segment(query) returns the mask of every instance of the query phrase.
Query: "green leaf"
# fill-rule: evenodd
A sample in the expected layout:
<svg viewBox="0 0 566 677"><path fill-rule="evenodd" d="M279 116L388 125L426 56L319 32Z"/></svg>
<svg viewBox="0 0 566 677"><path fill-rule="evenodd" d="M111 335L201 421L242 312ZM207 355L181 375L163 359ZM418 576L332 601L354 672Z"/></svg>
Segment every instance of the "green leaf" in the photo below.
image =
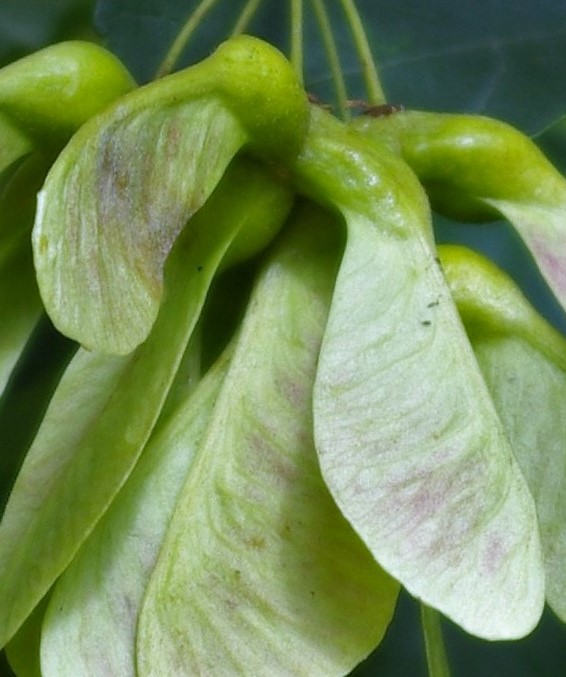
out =
<svg viewBox="0 0 566 677"><path fill-rule="evenodd" d="M42 630L41 654L43 677L55 676L101 674L119 677L135 674L135 639L138 616L146 586L158 555L164 535L176 503L177 495L190 468L227 369L228 357L224 356L199 384L196 391L180 400L166 419L159 422L137 466L111 507L70 566L56 584Z"/></svg>
<svg viewBox="0 0 566 677"><path fill-rule="evenodd" d="M315 438L323 475L336 502L381 565L425 603L441 611L472 634L491 639L524 637L539 621L544 601L544 582L535 506L484 382L427 235L428 215L413 197L420 187L405 165L383 147L369 147L367 140L319 113L295 168L298 178L309 183L312 193L341 209L347 221L348 240L336 284L320 356L314 395Z"/></svg>
<svg viewBox="0 0 566 677"><path fill-rule="evenodd" d="M64 568L86 535L89 525L84 523L84 505L93 502L93 491L86 495L91 480L87 474L92 473L92 481L102 472L101 466L96 473L96 455L83 452L84 458L79 455L109 398L127 364L124 358L107 357L80 351L72 361L59 384L35 441L26 457L0 524L0 559L2 571L0 644L4 644L18 628ZM95 487L98 493L104 492L103 487Z"/></svg>
<svg viewBox="0 0 566 677"><path fill-rule="evenodd" d="M442 247L440 256L445 273L469 334L481 369L519 463L536 502L546 571L546 599L560 619L566 623L566 576L564 570L566 555L566 456L564 449L566 426L562 405L566 398L566 340L541 318L528 303L514 283L486 259L466 249L457 247Z"/></svg>
<svg viewBox="0 0 566 677"><path fill-rule="evenodd" d="M343 675L350 670L380 641L392 615L399 586L381 571L334 505L321 478L312 439L311 394L320 340L324 326L338 256L333 220L308 207L295 222L260 275L237 340L236 348L207 432L184 487L144 600L137 644L139 674L265 674Z"/></svg>
<svg viewBox="0 0 566 677"><path fill-rule="evenodd" d="M0 513L3 513L15 480L28 450L39 428L49 402L68 363L76 349L76 345L65 339L55 331L46 316L42 314L38 322L30 334L23 350L14 368L0 400Z"/></svg>
<svg viewBox="0 0 566 677"><path fill-rule="evenodd" d="M0 647L10 637L74 557L79 547L108 507L133 468L155 424L201 310L212 279L226 251L240 231L268 222L279 224L286 216L290 201L288 192L261 170L247 163L233 165L210 200L177 242L166 266L166 296L157 321L147 341L130 357L110 357L81 350L71 363L61 382L19 476L0 526L0 569L3 573L0 595Z"/></svg>

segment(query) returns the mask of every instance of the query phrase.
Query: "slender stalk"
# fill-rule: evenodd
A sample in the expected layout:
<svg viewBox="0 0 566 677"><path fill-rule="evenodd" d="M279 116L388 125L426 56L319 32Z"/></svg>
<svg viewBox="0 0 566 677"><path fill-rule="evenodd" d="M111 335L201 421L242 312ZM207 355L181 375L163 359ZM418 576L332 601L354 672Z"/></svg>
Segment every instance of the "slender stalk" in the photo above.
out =
<svg viewBox="0 0 566 677"><path fill-rule="evenodd" d="M162 77L168 74L172 71L182 54L193 34L209 11L210 11L219 0L202 0L191 13L185 22L182 28L166 54L156 74L156 78Z"/></svg>
<svg viewBox="0 0 566 677"><path fill-rule="evenodd" d="M291 60L298 78L301 83L303 83L303 5L302 0L291 0Z"/></svg>
<svg viewBox="0 0 566 677"><path fill-rule="evenodd" d="M247 0L235 24L231 34L233 37L246 31L257 11L262 1L263 0Z"/></svg>
<svg viewBox="0 0 566 677"><path fill-rule="evenodd" d="M365 83L368 102L373 105L377 105L386 103L386 99L380 81L377 69L361 19L354 0L340 0L344 12L352 34L361 65Z"/></svg>
<svg viewBox="0 0 566 677"><path fill-rule="evenodd" d="M421 603L421 623L423 632L429 677L450 677L450 671L449 667L443 639L439 613L435 610Z"/></svg>
<svg viewBox="0 0 566 677"><path fill-rule="evenodd" d="M338 113L341 118L347 120L350 118L350 111L347 105L347 92L336 43L327 11L324 0L311 0L321 34L331 72L336 94Z"/></svg>

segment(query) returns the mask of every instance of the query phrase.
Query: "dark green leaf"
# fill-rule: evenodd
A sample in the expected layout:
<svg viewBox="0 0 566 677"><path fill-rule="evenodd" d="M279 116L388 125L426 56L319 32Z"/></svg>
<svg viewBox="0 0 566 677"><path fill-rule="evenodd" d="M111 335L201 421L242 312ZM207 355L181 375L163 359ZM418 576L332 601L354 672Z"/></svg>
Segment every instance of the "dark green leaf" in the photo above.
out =
<svg viewBox="0 0 566 677"><path fill-rule="evenodd" d="M74 135L53 166L40 193L32 241L38 282L45 308L57 328L89 349L118 354L128 354L146 338L159 310L163 286L163 266L176 237L213 192L234 155L244 147L274 163L298 153L308 125L309 105L290 63L280 52L263 41L247 36L240 36L224 43L207 59L189 68L129 93L86 124ZM249 247L240 241L240 252L232 252L236 259L249 254ZM253 250L262 236L253 236Z"/></svg>
<svg viewBox="0 0 566 677"><path fill-rule="evenodd" d="M527 132L539 131L564 113L566 106L563 75L566 69L566 4L560 0L525 0L521 2L502 2L498 0L434 0L425 4L417 0L405 0L396 4L385 0L359 0L358 4L366 19L365 23L379 63L386 88L392 100L413 108L484 113L512 122Z"/></svg>
<svg viewBox="0 0 566 677"><path fill-rule="evenodd" d="M523 2L503 3L498 0L432 0L423 5L421 1L358 0L358 5L390 100L415 108L452 111L481 112L508 120L529 133L542 129L562 115L566 109L563 74L566 70L566 4L558 0L527 0ZM98 27L111 45L141 80L151 78L183 22L198 3L192 0L98 0ZM222 2L207 15L178 65L186 65L210 51L229 31L242 2ZM333 95L328 66L318 29L309 5L305 2L305 59L307 88L327 99ZM327 2L351 98L364 97L360 67L349 29L338 2ZM288 53L289 44L289 1L264 0L250 31L273 42Z"/></svg>
<svg viewBox="0 0 566 677"><path fill-rule="evenodd" d="M42 47L60 40L84 35L92 31L90 26L95 0L37 0L3 0L0 4L0 64L4 64Z"/></svg>

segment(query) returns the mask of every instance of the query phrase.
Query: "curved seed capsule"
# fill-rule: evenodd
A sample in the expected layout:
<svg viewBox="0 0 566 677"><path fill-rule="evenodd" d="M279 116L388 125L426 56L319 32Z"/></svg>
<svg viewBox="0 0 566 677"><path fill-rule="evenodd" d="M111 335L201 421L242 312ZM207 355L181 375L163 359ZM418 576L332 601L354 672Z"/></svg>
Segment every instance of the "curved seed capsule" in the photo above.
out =
<svg viewBox="0 0 566 677"><path fill-rule="evenodd" d="M295 167L297 184L342 213L347 223L347 244L336 283L318 365L313 404L315 438L324 479L341 509L379 563L413 594L444 613L469 632L490 639L520 637L531 631L541 617L544 601L544 577L535 506L482 377L431 245L430 220L418 182L401 158L322 113L314 110L310 131Z"/></svg>
<svg viewBox="0 0 566 677"><path fill-rule="evenodd" d="M275 231L285 220L294 199L290 191L260 168L242 158L230 166L220 185L178 240L167 262L165 299L156 322L147 340L131 355L119 357L79 350L62 377L15 484L0 525L0 647L5 644L73 559L79 549L111 504L137 462L162 410L189 340L200 315L211 283L226 252L242 229Z"/></svg>
<svg viewBox="0 0 566 677"><path fill-rule="evenodd" d="M135 83L125 68L112 54L92 43L75 41L62 43L44 49L0 69L0 323L3 328L0 344L0 391L1 393L42 309L36 282L29 239L35 211L36 195L46 175L52 154L58 152L74 131L115 99L134 87Z"/></svg>
<svg viewBox="0 0 566 677"><path fill-rule="evenodd" d="M307 128L309 111L305 93L298 85L292 66L276 49L255 38L239 37L222 44L212 56L195 66L134 91L85 126L74 137L50 171L40 196L33 236L34 253L39 287L47 311L60 331L89 348L117 354L128 353L145 339L157 315L162 294L164 262L178 234L215 188L233 157L244 147L272 162L285 161L298 153Z"/></svg>
<svg viewBox="0 0 566 677"><path fill-rule="evenodd" d="M566 558L566 421L562 406L566 399L566 340L534 310L511 279L484 257L463 247L439 246L439 254L446 277L494 402L536 503L545 565L547 602L562 621L566 623L566 573L564 569Z"/></svg>
<svg viewBox="0 0 566 677"><path fill-rule="evenodd" d="M83 41L68 41L49 46L0 69L0 112L6 116L40 145L61 145L87 120L98 113L120 96L133 89L136 83L125 67L113 54L96 44Z"/></svg>
<svg viewBox="0 0 566 677"><path fill-rule="evenodd" d="M70 677L74 675L104 674L127 677L136 675L135 640L139 614L144 592L154 567L184 479L190 471L229 363L229 354L225 354L201 380L172 407L168 416L161 417L139 461L128 480L79 553L55 585L42 626L41 661L43 677ZM188 351L196 349L189 344Z"/></svg>
<svg viewBox="0 0 566 677"><path fill-rule="evenodd" d="M337 677L349 673L381 639L394 611L399 585L379 568L337 508L321 478L312 437L312 385L340 250L333 218L311 205L304 205L291 218L286 229L260 273L237 338L233 358L214 407L207 430L181 492L146 591L137 628L137 667L139 675L160 675L172 669L179 676L205 674L298 675Z"/></svg>
<svg viewBox="0 0 566 677"><path fill-rule="evenodd" d="M529 138L509 125L490 118L468 115L436 114L407 110L383 119L360 119L354 124L359 131L372 137L385 138L396 147L424 184L436 209L452 218L471 222L495 220L503 216L512 224L531 252L540 271L562 306L566 309L566 180Z"/></svg>

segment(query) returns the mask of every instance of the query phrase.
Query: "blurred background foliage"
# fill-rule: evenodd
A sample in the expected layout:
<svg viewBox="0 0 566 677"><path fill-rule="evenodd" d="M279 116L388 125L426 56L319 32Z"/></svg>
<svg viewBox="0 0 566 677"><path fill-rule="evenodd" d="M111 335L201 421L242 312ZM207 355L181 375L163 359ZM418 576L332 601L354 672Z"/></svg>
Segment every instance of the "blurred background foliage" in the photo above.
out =
<svg viewBox="0 0 566 677"><path fill-rule="evenodd" d="M487 114L509 121L535 138L557 166L566 172L566 87L566 3L562 0L433 0L423 1L358 0L357 4L389 101L410 108ZM185 0L0 0L0 66L50 43L74 37L102 42L123 59L140 83L152 79L178 31L199 2ZM16 467L35 432L48 398L75 346L58 336L46 319L40 323L0 405L0 503L4 502ZM471 638L447 621L444 626L453 677L559 677L566 674L566 629L547 611L538 629L522 642L488 643ZM566 318L546 289L521 242L504 222L468 227L435 217L437 240L465 243L488 254L515 278L531 301L560 330L566 333ZM427 674L416 603L403 594L393 623L381 648L353 673L357 677L417 677ZM221 0L211 8L183 52L176 67L182 67L207 55L233 28L245 0ZM334 103L335 92L318 25L309 1L304 3L304 71L306 88L325 102ZM360 64L339 0L326 2L350 98L366 98ZM290 3L279 0L264 0L247 31L269 40L289 54L290 45ZM4 661L0 662L0 675L12 675Z"/></svg>

